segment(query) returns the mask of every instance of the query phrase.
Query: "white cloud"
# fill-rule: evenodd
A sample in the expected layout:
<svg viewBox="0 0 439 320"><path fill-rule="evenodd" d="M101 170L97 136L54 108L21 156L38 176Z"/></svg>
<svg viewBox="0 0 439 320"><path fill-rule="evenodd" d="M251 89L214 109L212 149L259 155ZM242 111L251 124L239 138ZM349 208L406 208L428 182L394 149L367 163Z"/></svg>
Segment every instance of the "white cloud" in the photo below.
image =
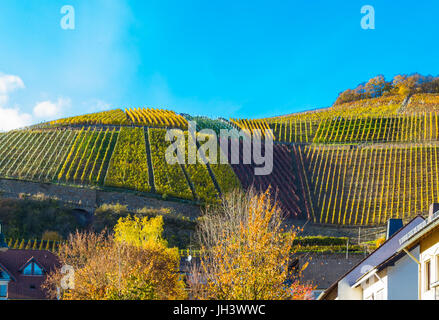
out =
<svg viewBox="0 0 439 320"><path fill-rule="evenodd" d="M36 104L33 110L33 112L34 116L41 119L48 120L58 117L62 114L63 109L70 106L72 100L63 98L59 98L56 102L53 102L49 100L40 102Z"/></svg>
<svg viewBox="0 0 439 320"><path fill-rule="evenodd" d="M1 73L0 74L0 106L4 106L8 101L9 99L9 95L13 90L24 88L24 83L20 77L13 75L8 75Z"/></svg>
<svg viewBox="0 0 439 320"><path fill-rule="evenodd" d="M10 94L16 90L25 88L23 80L18 76L5 74L0 72L0 131L7 131L27 126L38 121L48 121L61 116L64 112L66 108L70 107L71 103L71 100L67 98L60 98L56 101L46 100L47 101L38 102L33 109L33 114L20 111L20 106L15 104L13 108L9 102ZM98 104L96 105L103 108L103 104Z"/></svg>
<svg viewBox="0 0 439 320"><path fill-rule="evenodd" d="M9 108L5 106L9 101L9 95L14 91L25 87L24 83L20 77L13 75L7 75L3 73L0 73L0 131L6 131L26 126L32 124L32 115L25 113L21 113L18 107L14 108Z"/></svg>
<svg viewBox="0 0 439 320"><path fill-rule="evenodd" d="M32 115L25 113L21 113L19 109L3 108L0 107L0 131L7 131L27 126L32 123Z"/></svg>
<svg viewBox="0 0 439 320"><path fill-rule="evenodd" d="M111 106L110 105L110 104L104 101L97 99L93 99L88 101L87 101L82 104L86 109L85 113L89 113L105 111L109 110Z"/></svg>

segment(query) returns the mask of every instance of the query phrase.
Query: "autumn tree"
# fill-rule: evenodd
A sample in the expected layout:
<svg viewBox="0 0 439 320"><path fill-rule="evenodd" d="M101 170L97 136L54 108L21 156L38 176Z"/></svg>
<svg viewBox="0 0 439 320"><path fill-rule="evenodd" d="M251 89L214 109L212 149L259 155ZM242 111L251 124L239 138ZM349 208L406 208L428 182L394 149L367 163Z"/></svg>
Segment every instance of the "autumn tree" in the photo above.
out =
<svg viewBox="0 0 439 320"><path fill-rule="evenodd" d="M395 76L392 82L393 89L394 93L402 95L407 95L415 93L432 93L437 83L437 78L430 76L424 76L417 73L409 75L399 75Z"/></svg>
<svg viewBox="0 0 439 320"><path fill-rule="evenodd" d="M439 93L439 77L435 77L430 81L425 82L420 85L421 89L421 92L426 93Z"/></svg>
<svg viewBox="0 0 439 320"><path fill-rule="evenodd" d="M148 219L128 216L120 219L115 228L114 235L107 235L106 231L99 234L91 233L76 233L70 236L68 241L60 246L58 254L61 264L72 266L74 270L74 287L62 292L62 299L71 300L137 300L160 299L184 299L186 295L183 282L179 273L179 264L180 260L177 248L168 248L167 243L162 237L163 227L163 218L159 217ZM64 275L60 267L49 275L44 285L51 297L55 297Z"/></svg>
<svg viewBox="0 0 439 320"><path fill-rule="evenodd" d="M339 105L345 103L364 99L375 98L390 95L400 95L405 96L416 93L439 93L439 77L425 76L417 73L408 75L404 74L395 76L391 81L387 82L382 74L368 80L367 82L359 84L355 89L348 89L340 93L336 100L335 105Z"/></svg>
<svg viewBox="0 0 439 320"><path fill-rule="evenodd" d="M382 96L384 92L390 90L391 85L389 84L391 83L386 82L385 78L383 75L379 75L371 79L364 85L366 98L374 98Z"/></svg>
<svg viewBox="0 0 439 320"><path fill-rule="evenodd" d="M304 299L309 296L311 287L300 284L300 275L302 270L296 270L296 275L292 272L290 262L294 253L292 245L297 230L286 232L283 227L284 220L280 209L273 201L269 190L261 194L256 194L252 190L246 193L235 192L228 195L224 198L221 207L208 210L200 222L198 233L201 246L201 253L200 264L195 266L189 281L194 297L201 299L250 299L254 300L267 299Z"/></svg>
<svg viewBox="0 0 439 320"><path fill-rule="evenodd" d="M406 75L398 75L394 77L393 82L393 90L396 94L403 95L407 95L413 92L416 83L415 82L415 78L413 77L409 77Z"/></svg>

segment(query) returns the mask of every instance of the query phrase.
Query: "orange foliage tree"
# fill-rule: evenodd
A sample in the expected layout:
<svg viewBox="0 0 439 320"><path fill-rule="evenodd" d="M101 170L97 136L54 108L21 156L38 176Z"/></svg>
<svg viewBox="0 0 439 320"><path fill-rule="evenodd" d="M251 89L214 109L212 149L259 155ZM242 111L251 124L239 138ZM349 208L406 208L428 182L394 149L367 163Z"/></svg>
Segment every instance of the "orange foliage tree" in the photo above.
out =
<svg viewBox="0 0 439 320"><path fill-rule="evenodd" d="M201 220L199 226L199 234L202 247L200 264L195 266L189 281L194 297L201 299L235 299L239 300L248 299L252 300L305 299L310 297L312 287L300 284L301 270L292 270L291 265L293 250L293 242L297 230L286 232L283 228L283 220L281 210L271 200L270 189L261 194L256 194L252 191L246 193L234 192L225 197L221 208L209 209Z"/></svg>
<svg viewBox="0 0 439 320"><path fill-rule="evenodd" d="M162 238L163 224L162 217L147 219L133 218L129 216L120 219L115 228L115 236L107 236L104 232L100 234L88 233L78 233L71 235L68 242L60 246L58 254L62 265L73 266L74 276L71 287L62 289L60 298L67 300L124 300L183 299L187 297L184 288L184 283L179 274L180 257L176 248L167 248L167 242ZM62 283L62 279L66 276L60 268L49 274L43 286L52 298L57 296Z"/></svg>

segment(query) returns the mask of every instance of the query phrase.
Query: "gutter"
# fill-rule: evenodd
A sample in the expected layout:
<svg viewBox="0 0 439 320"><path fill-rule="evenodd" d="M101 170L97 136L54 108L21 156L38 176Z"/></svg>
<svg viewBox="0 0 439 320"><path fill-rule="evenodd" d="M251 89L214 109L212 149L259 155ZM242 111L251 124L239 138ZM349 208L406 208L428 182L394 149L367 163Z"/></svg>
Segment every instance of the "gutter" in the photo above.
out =
<svg viewBox="0 0 439 320"><path fill-rule="evenodd" d="M378 271L377 268L375 268L366 273L357 280L351 287L351 288L355 288L362 284L364 282L369 279L375 275L378 279L382 281L382 280L377 274Z"/></svg>

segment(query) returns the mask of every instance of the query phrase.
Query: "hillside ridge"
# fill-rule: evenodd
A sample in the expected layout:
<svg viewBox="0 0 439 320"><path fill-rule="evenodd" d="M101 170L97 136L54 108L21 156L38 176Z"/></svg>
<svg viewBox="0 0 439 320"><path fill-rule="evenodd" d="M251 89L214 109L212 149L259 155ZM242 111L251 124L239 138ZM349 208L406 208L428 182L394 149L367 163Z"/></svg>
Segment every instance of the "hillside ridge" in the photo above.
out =
<svg viewBox="0 0 439 320"><path fill-rule="evenodd" d="M0 134L0 179L6 179L102 190L134 191L146 197L187 201L203 206L218 203L222 195L237 188L244 189L252 187L261 190L271 187L281 207L290 218L310 220L313 224L330 225L381 225L389 218L409 218L419 213L426 214L430 202L439 201L438 143L439 139L439 94L412 93L406 96L392 95L348 102L317 111L263 119L212 119L157 109L118 109L58 120ZM222 129L246 129L250 135L259 136L257 130L269 129L274 140L273 169L269 176L255 176L256 163L244 164L242 156L244 149L241 141L240 162L236 164L202 163L179 165L166 163L165 152L171 143L165 139L166 130L172 128L188 130L188 121L197 121L197 130L210 129L217 133ZM217 158L222 153L229 152L218 147ZM212 157L203 151L200 156L208 159Z"/></svg>

